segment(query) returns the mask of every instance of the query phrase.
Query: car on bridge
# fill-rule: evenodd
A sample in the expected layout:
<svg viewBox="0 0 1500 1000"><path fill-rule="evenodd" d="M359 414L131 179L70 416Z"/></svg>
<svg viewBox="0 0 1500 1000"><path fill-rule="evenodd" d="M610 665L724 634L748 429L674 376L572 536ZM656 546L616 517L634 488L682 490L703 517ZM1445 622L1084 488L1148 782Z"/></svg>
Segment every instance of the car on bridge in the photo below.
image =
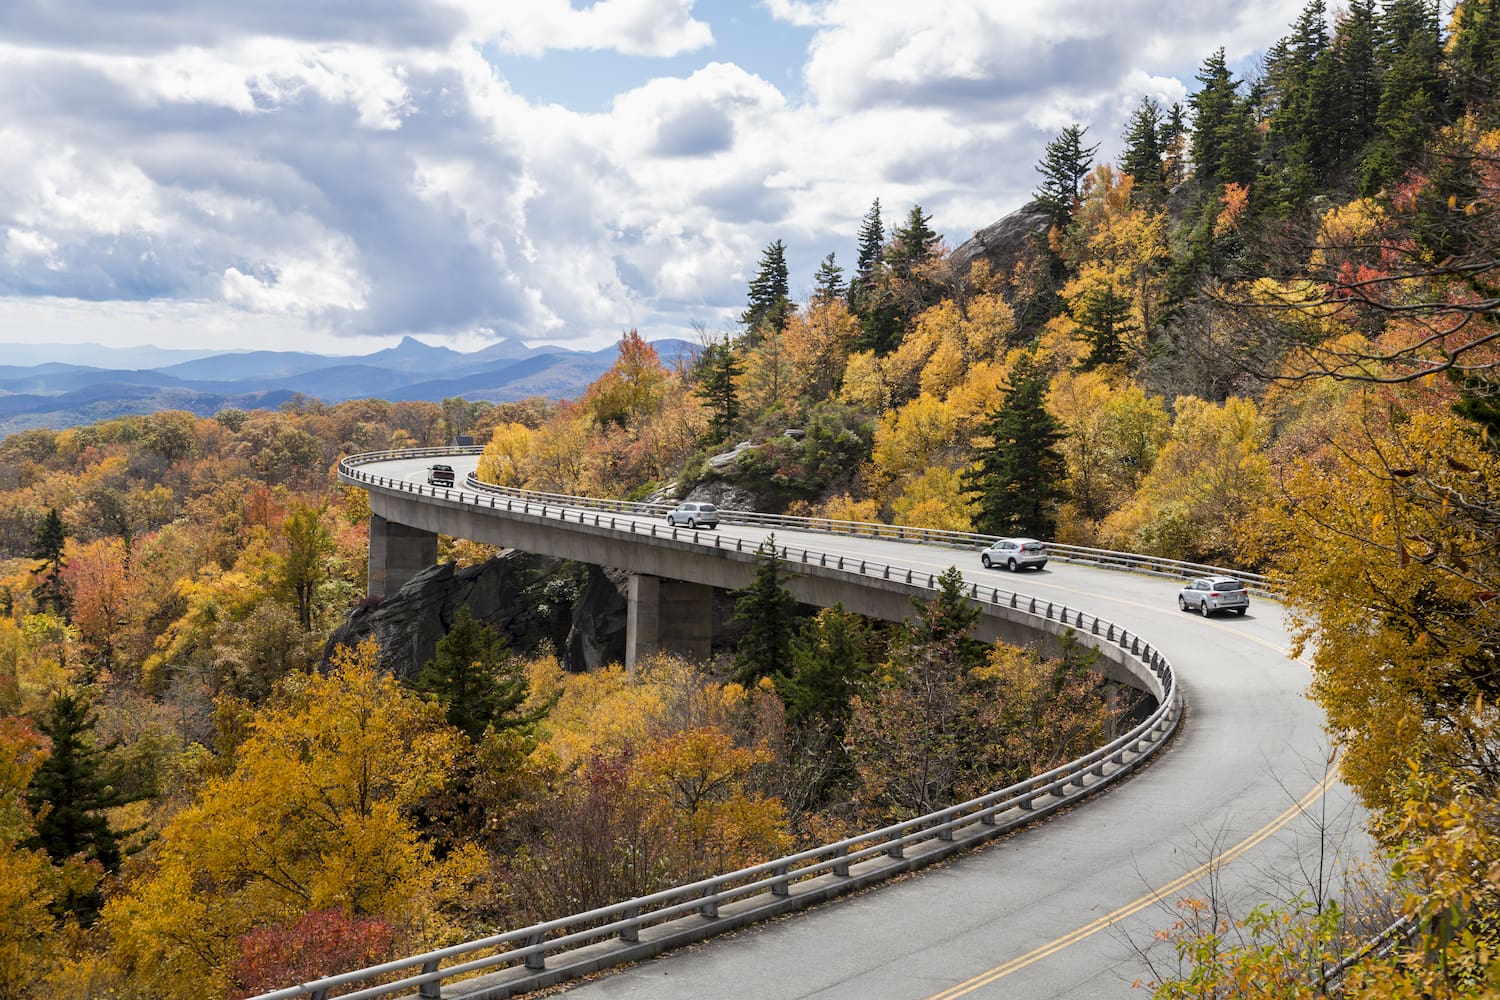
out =
<svg viewBox="0 0 1500 1000"><path fill-rule="evenodd" d="M705 527L717 530L719 519L718 509L714 504L705 502L683 502L666 515L667 522L674 527L681 524L694 528Z"/></svg>
<svg viewBox="0 0 1500 1000"><path fill-rule="evenodd" d="M1034 538L999 538L980 553L981 562L986 569L1001 565L1013 573L1026 568L1043 569L1049 556L1046 544Z"/></svg>
<svg viewBox="0 0 1500 1000"><path fill-rule="evenodd" d="M1249 608L1249 595L1242 581L1226 577L1203 577L1190 580L1180 591L1178 597L1178 608L1183 611L1196 611L1206 618L1222 610L1244 615Z"/></svg>
<svg viewBox="0 0 1500 1000"><path fill-rule="evenodd" d="M429 485L451 487L455 485L455 473L451 465L436 463L427 467L426 474L426 480Z"/></svg>

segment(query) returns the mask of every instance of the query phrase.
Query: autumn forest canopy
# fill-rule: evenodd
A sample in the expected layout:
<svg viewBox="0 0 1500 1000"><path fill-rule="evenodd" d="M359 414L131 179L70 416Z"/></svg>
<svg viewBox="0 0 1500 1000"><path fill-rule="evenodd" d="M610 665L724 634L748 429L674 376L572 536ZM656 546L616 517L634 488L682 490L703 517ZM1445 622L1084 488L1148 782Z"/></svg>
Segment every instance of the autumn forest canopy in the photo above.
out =
<svg viewBox="0 0 1500 1000"><path fill-rule="evenodd" d="M1313 0L1244 80L1219 51L1205 57L1185 105L1141 99L1110 163L1085 122L1066 127L1037 156L1037 189L1007 244L954 253L920 207L873 204L850 224L855 259L823 258L807 301L791 299L785 245L773 238L755 262L738 324L701 333L695 358L669 369L634 330L622 338L617 363L575 400L495 404L294 401L276 411L162 412L0 440L0 896L0 998L240 996L664 888L954 803L1088 752L1140 707L1112 696L1080 646L1057 658L974 641L957 571L900 626L795 605L773 558L739 594L712 658L581 669L561 649L582 585L575 569L535 583L532 629L456 613L429 661L393 666L375 643L330 644L334 628L389 595L365 595L368 500L336 482L340 456L475 437L481 478L504 486L621 498L707 498L725 506L1056 540L1253 570L1277 580L1344 778L1366 806L1385 861L1365 900L1289 898L1281 908L1205 921L1192 900L1168 939L1176 970L1150 985L1159 996L1319 995L1319 971L1364 943L1343 913L1376 905L1418 928L1400 949L1361 957L1343 983L1352 997L1485 996L1500 991L1500 719L1500 352L1500 0L1353 0L1336 10ZM440 558L469 567L497 555L476 542L442 538Z"/></svg>

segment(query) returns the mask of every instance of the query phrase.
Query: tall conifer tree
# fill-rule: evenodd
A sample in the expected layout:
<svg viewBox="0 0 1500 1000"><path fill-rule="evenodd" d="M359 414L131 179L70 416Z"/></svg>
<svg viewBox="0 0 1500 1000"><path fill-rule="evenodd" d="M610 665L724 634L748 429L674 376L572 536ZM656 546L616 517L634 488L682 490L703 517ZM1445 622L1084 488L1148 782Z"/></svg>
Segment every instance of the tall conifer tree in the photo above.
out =
<svg viewBox="0 0 1500 1000"><path fill-rule="evenodd" d="M1122 170L1133 177L1132 202L1151 208L1158 207L1166 200L1167 180L1164 166L1163 135L1163 113L1159 104L1148 95L1139 104L1127 124L1120 164Z"/></svg>
<svg viewBox="0 0 1500 1000"><path fill-rule="evenodd" d="M56 615L65 616L67 612L67 591L62 576L65 560L64 553L67 533L56 507L49 509L34 536L31 557L42 561L32 572L38 581L32 592L41 607L51 607Z"/></svg>
<svg viewBox="0 0 1500 1000"><path fill-rule="evenodd" d="M1016 363L999 405L988 415L977 436L982 443L974 455L975 464L963 474L964 487L977 495L979 512L974 521L979 531L1006 536L1015 535L1048 538L1055 532L1055 506L1064 496L1065 462L1057 447L1067 431L1047 410L1044 403L1050 382L1029 353Z"/></svg>
<svg viewBox="0 0 1500 1000"><path fill-rule="evenodd" d="M1098 145L1084 147L1083 138L1088 128L1075 123L1065 128L1045 148L1043 159L1035 168L1044 178L1033 196L1051 214L1054 224L1065 225L1070 220L1081 195L1082 182L1092 168Z"/></svg>
<svg viewBox="0 0 1500 1000"><path fill-rule="evenodd" d="M705 402L709 409L709 442L715 444L726 442L735 432L739 419L739 399L736 381L741 371L741 364L731 344L727 338L709 343L698 363L699 376L695 394Z"/></svg>
<svg viewBox="0 0 1500 1000"><path fill-rule="evenodd" d="M843 269L837 264L835 252L830 252L820 264L814 276L814 289L812 298L815 303L824 304L843 298L848 295L848 287L843 275Z"/></svg>
<svg viewBox="0 0 1500 1000"><path fill-rule="evenodd" d="M782 240L777 240L763 250L760 266L756 276L750 283L748 294L749 305L741 317L741 322L746 328L747 337L752 344L768 333L781 333L794 308L789 297L789 272Z"/></svg>
<svg viewBox="0 0 1500 1000"><path fill-rule="evenodd" d="M736 593L734 622L746 627L736 649L734 680L750 688L761 679L790 672L796 601L784 586L788 577L777 555L774 534L764 540L757 552L757 569L750 586Z"/></svg>

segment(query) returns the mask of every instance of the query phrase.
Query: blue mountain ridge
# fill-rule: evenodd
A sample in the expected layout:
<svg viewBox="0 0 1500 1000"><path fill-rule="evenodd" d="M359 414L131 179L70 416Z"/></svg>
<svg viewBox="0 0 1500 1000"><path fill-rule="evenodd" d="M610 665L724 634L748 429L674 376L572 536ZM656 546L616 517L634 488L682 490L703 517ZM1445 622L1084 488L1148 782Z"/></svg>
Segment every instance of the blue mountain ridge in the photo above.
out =
<svg viewBox="0 0 1500 1000"><path fill-rule="evenodd" d="M0 364L0 436L33 427L61 428L127 414L182 408L206 417L229 405L242 408L273 407L299 394L329 403L372 397L395 401L440 401L451 396L499 403L538 395L553 399L577 397L619 356L616 345L590 352L550 346L533 347L506 339L475 352L459 352L406 338L398 346L360 356L334 356L288 351L229 352L181 359L182 352L161 352L171 362L155 368L98 367L54 359L32 365ZM653 343L668 368L692 362L697 347L688 341L667 339ZM117 354L88 345L97 360L145 357L150 348L126 349ZM77 358L80 345L53 345L60 356ZM0 344L0 362L9 359L8 345ZM36 345L25 345L30 356L36 356Z"/></svg>

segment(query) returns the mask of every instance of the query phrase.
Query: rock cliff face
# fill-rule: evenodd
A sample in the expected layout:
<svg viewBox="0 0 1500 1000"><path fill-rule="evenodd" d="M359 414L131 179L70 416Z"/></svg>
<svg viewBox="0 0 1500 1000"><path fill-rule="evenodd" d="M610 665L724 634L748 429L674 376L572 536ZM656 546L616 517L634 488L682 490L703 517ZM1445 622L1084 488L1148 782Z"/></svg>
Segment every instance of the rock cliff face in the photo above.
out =
<svg viewBox="0 0 1500 1000"><path fill-rule="evenodd" d="M541 595L564 567L562 560L513 551L472 567L457 569L449 562L424 569L405 584L397 594L377 603L357 608L330 638L324 654L324 667L338 644L353 646L372 635L380 646L380 667L402 679L413 677L434 654L438 641L447 633L459 609L467 607L472 615L507 634L513 649L531 649L555 633L558 609Z"/></svg>
<svg viewBox="0 0 1500 1000"><path fill-rule="evenodd" d="M591 671L610 663L623 663L625 658L628 602L628 574L621 570L604 568L590 565L587 582L573 609L572 624L567 637L564 658L565 667L572 672Z"/></svg>
<svg viewBox="0 0 1500 1000"><path fill-rule="evenodd" d="M1050 226L1050 214L1034 201L974 233L973 237L961 244L950 253L949 260L958 274L966 274L974 261L982 258L990 262L993 273L1007 274L1029 249L1038 237L1044 238Z"/></svg>

